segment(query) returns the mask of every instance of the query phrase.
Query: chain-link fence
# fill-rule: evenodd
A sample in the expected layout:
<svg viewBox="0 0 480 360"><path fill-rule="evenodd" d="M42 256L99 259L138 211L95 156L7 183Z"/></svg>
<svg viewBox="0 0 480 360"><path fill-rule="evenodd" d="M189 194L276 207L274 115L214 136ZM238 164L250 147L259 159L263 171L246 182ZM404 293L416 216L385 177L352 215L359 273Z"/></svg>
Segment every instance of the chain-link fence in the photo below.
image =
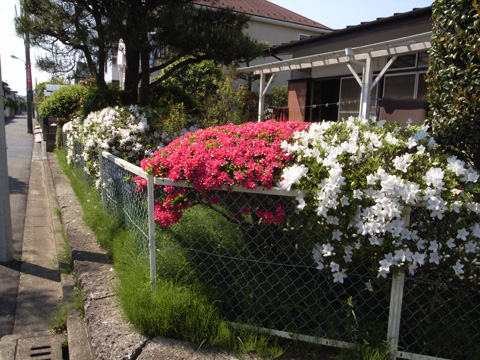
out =
<svg viewBox="0 0 480 360"><path fill-rule="evenodd" d="M335 283L323 272L317 270L312 255L313 245L321 241L316 235L320 224L295 212L294 198L265 191L212 191L200 193L179 183L165 182L182 192L191 204L179 222L165 228L158 225L149 229L149 217L153 216L153 200L148 207L148 191L138 188L134 178L138 175L147 176L138 168L120 163L111 155L103 154L102 177L105 208L124 219L136 235L146 260L150 255L153 276L198 289L215 303L225 318L238 326L254 326L280 336L335 346L346 346L369 338L398 344L397 358L412 359L480 359L480 293L478 288L466 288L438 278L437 274L391 279L379 279L362 264L357 264L343 284ZM267 221L280 212L285 213L282 221ZM85 168L80 159L75 165ZM157 195L163 190L156 188ZM163 182L156 179L156 185Z"/></svg>

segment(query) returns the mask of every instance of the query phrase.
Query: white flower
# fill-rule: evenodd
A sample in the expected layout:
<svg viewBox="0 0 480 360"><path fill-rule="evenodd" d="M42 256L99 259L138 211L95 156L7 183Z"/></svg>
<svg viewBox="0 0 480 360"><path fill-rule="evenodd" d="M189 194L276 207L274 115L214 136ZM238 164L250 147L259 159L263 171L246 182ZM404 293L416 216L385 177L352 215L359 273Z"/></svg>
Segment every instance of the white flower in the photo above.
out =
<svg viewBox="0 0 480 360"><path fill-rule="evenodd" d="M380 247L383 243L383 238L380 238L376 236L371 236L369 239L370 244L373 245L380 245Z"/></svg>
<svg viewBox="0 0 480 360"><path fill-rule="evenodd" d="M353 193L353 198L356 199L362 199L363 192L360 190L355 189Z"/></svg>
<svg viewBox="0 0 480 360"><path fill-rule="evenodd" d="M452 171L458 176L465 174L466 170L464 166L465 166L465 163L462 161L457 159L457 157L453 156L447 159L448 164L446 168Z"/></svg>
<svg viewBox="0 0 480 360"><path fill-rule="evenodd" d="M324 257L328 257L332 255L333 253L334 248L331 244L327 243L328 244L323 244L321 248L321 252Z"/></svg>
<svg viewBox="0 0 480 360"><path fill-rule="evenodd" d="M346 196L343 196L340 200L342 206L346 206L350 205L349 200L350 199Z"/></svg>
<svg viewBox="0 0 480 360"><path fill-rule="evenodd" d="M415 270L418 268L418 264L417 263L413 263L409 265L408 269L410 274L413 275L415 274Z"/></svg>
<svg viewBox="0 0 480 360"><path fill-rule="evenodd" d="M440 260L444 257L438 254L440 253L436 252L434 252L430 254L430 258L429 261L430 263L434 263L438 265Z"/></svg>
<svg viewBox="0 0 480 360"><path fill-rule="evenodd" d="M303 193L301 193L296 197L297 203L298 201L297 209L299 210L303 210L307 204L306 203L304 199L304 197Z"/></svg>
<svg viewBox="0 0 480 360"><path fill-rule="evenodd" d="M393 160L394 168L405 173L407 172L407 169L410 165L412 161L412 155L407 153L407 154L400 156L398 156Z"/></svg>
<svg viewBox="0 0 480 360"><path fill-rule="evenodd" d="M332 240L341 241L341 238L343 234L340 230L337 229L332 232Z"/></svg>
<svg viewBox="0 0 480 360"><path fill-rule="evenodd" d="M312 253L314 260L317 264L323 268L324 267L323 262L323 254L322 249L319 244L315 244L314 248L312 249Z"/></svg>
<svg viewBox="0 0 480 360"><path fill-rule="evenodd" d="M304 164L299 165L295 164L290 167L283 170L282 179L279 183L278 186L280 189L289 191L292 185L298 183L302 177L306 176L308 169Z"/></svg>
<svg viewBox="0 0 480 360"><path fill-rule="evenodd" d="M473 225L471 231L472 229L472 235L477 238L480 238L480 224L476 223L478 224Z"/></svg>
<svg viewBox="0 0 480 360"><path fill-rule="evenodd" d="M426 254L417 252L415 252L412 257L413 264L414 263L415 263L421 266L423 265L426 257Z"/></svg>
<svg viewBox="0 0 480 360"><path fill-rule="evenodd" d="M331 270L332 273L337 272L340 270L340 265L332 261L329 266L330 266Z"/></svg>
<svg viewBox="0 0 480 360"><path fill-rule="evenodd" d="M394 259L395 262L405 263L406 261L410 261L412 257L413 253L408 249L404 250L405 249L398 249L400 250L395 250L395 254Z"/></svg>
<svg viewBox="0 0 480 360"><path fill-rule="evenodd" d="M479 174L474 169L470 168L468 168L462 178L462 181L476 183L479 177Z"/></svg>
<svg viewBox="0 0 480 360"><path fill-rule="evenodd" d="M426 174L422 177L425 181L427 185L431 185L439 189L442 189L444 182L443 183L444 171L440 168L430 168L432 169L428 170Z"/></svg>
<svg viewBox="0 0 480 360"><path fill-rule="evenodd" d="M425 244L424 246L425 240L421 239L417 242L416 246L417 245L418 250L424 250L425 248Z"/></svg>
<svg viewBox="0 0 480 360"><path fill-rule="evenodd" d="M418 141L427 138L429 136L428 131L427 133L428 127L426 126L422 126L418 132L414 135L414 139Z"/></svg>
<svg viewBox="0 0 480 360"><path fill-rule="evenodd" d="M459 275L464 273L464 269L463 271L464 265L462 264L458 261L457 262L454 266L451 267L454 269L456 275Z"/></svg>
<svg viewBox="0 0 480 360"><path fill-rule="evenodd" d="M452 238L451 238L447 241L446 245L450 248L454 248L456 247L455 240Z"/></svg>
<svg viewBox="0 0 480 360"><path fill-rule="evenodd" d="M399 143L399 139L395 138L391 133L388 133L386 137L385 136L385 140L390 144L393 145L397 145Z"/></svg>
<svg viewBox="0 0 480 360"><path fill-rule="evenodd" d="M339 225L339 218L335 216L326 216L326 221L328 224L335 225Z"/></svg>
<svg viewBox="0 0 480 360"><path fill-rule="evenodd" d="M429 250L432 252L437 252L439 249L439 243L438 245L437 241L432 241L431 240L430 245L428 249Z"/></svg>
<svg viewBox="0 0 480 360"><path fill-rule="evenodd" d="M418 142L413 138L409 138L406 144L408 147L410 149L417 146Z"/></svg>
<svg viewBox="0 0 480 360"><path fill-rule="evenodd" d="M344 283L344 279L348 276L345 275L345 268L344 270L333 273L334 283L340 282L338 283Z"/></svg>
<svg viewBox="0 0 480 360"><path fill-rule="evenodd" d="M468 253L476 253L477 249L477 244L475 242L471 241L470 241L465 244L465 252Z"/></svg>
<svg viewBox="0 0 480 360"><path fill-rule="evenodd" d="M417 147L417 154L419 154L420 155L425 153L426 148L422 145L421 145Z"/></svg>
<svg viewBox="0 0 480 360"><path fill-rule="evenodd" d="M465 241L466 239L467 241L467 235L468 237L469 233L465 228L463 228L457 231L457 238Z"/></svg>

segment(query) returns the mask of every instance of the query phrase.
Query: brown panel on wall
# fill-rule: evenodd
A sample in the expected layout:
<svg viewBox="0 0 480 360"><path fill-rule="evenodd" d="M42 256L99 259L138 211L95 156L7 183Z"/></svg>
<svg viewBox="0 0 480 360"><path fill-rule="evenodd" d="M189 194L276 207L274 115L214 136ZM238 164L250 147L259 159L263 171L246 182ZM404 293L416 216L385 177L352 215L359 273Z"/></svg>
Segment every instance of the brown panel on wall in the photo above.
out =
<svg viewBox="0 0 480 360"><path fill-rule="evenodd" d="M305 107L307 99L308 81L307 79L304 80L290 81L288 87L288 96L289 118L290 121L305 121Z"/></svg>

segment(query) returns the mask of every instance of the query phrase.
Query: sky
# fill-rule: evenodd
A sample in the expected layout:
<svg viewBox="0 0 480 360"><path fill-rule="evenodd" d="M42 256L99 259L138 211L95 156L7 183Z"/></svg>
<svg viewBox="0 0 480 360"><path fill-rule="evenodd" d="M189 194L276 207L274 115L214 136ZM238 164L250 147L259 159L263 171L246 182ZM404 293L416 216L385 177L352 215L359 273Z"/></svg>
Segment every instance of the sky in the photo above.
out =
<svg viewBox="0 0 480 360"><path fill-rule="evenodd" d="M433 2L432 0L269 0L274 3L329 27L335 29L340 29L350 25L357 25L365 21L372 21L379 17L386 17L398 13L409 11L415 8L430 6ZM19 12L19 0L0 0L0 49L2 80L8 83L12 90L16 91L21 95L26 95L26 78L25 65L23 61L11 58L11 54L25 60L25 51L22 38L16 35L13 21L15 14L15 4ZM35 58L41 54L40 50L31 48L32 74L33 86L38 83L50 80L50 75L40 71L34 66Z"/></svg>

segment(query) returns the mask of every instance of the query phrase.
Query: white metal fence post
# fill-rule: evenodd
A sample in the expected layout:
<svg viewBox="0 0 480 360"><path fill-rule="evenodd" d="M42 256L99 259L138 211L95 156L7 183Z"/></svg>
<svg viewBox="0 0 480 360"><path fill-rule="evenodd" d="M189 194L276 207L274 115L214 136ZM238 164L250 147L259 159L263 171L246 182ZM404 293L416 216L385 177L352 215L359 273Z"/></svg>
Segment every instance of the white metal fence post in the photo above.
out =
<svg viewBox="0 0 480 360"><path fill-rule="evenodd" d="M387 334L387 340L391 345L391 349L392 353L391 358L394 360L396 359L396 354L398 347L399 336L401 317L401 312L403 296L404 281L405 275L403 271L394 275L392 281L392 285L390 303L389 316Z"/></svg>
<svg viewBox="0 0 480 360"><path fill-rule="evenodd" d="M403 297L405 274L403 270L393 276L392 283L390 302L387 336L387 340L390 344L391 348L391 359L395 360L397 356L400 329L401 315ZM410 224L410 215L411 209L407 207L407 212L405 216L405 222L407 228Z"/></svg>
<svg viewBox="0 0 480 360"><path fill-rule="evenodd" d="M103 208L104 215L106 215L107 211L106 192L105 187L104 163L102 148L99 147L98 150L99 167L100 177L100 183L102 200Z"/></svg>
<svg viewBox="0 0 480 360"><path fill-rule="evenodd" d="M154 291L156 287L156 258L155 229L154 206L154 177L152 174L148 174L147 182L148 210L148 216L149 238L149 246L150 268L150 275L152 283L152 291Z"/></svg>

